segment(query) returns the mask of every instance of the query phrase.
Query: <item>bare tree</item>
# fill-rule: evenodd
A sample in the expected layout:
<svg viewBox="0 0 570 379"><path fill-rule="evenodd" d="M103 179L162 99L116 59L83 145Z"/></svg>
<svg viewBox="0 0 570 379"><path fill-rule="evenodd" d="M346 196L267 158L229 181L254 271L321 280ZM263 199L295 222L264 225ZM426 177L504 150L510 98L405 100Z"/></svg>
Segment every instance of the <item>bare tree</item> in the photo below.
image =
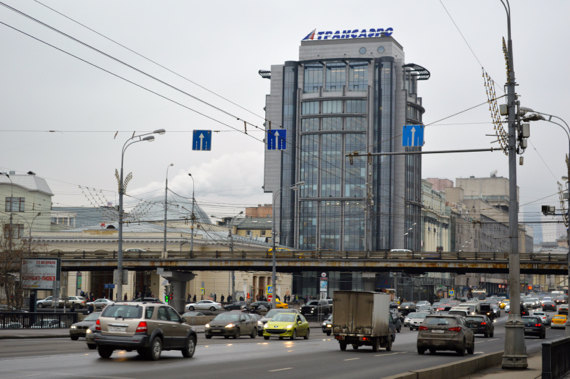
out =
<svg viewBox="0 0 570 379"><path fill-rule="evenodd" d="M20 278L21 268L21 264L25 249L24 240L5 238L3 234L0 238L0 285L3 289L6 300L8 305L21 309L23 304L23 293L22 284Z"/></svg>

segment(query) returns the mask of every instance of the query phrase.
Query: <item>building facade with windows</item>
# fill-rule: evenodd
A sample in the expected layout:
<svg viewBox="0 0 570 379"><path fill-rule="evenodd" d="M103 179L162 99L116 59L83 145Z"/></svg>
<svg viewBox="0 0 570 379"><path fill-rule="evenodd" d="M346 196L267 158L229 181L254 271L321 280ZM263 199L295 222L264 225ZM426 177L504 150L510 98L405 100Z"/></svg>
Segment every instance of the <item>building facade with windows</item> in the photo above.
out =
<svg viewBox="0 0 570 379"><path fill-rule="evenodd" d="M301 42L298 60L271 66L271 71L260 71L262 77L271 79L270 93L266 98L266 133L284 129L286 133L286 150L265 150L264 191L273 193L277 237L279 244L304 250L367 251L401 248L420 250L421 231L418 227L407 233L410 227L421 222L421 155L379 155L375 153L401 153L407 150L418 150L422 147L403 147L403 125L422 125L423 106L417 91L417 81L429 79L429 72L418 64L405 64L403 47L393 37L384 35L379 37L311 40L307 38ZM352 157L346 156L355 152L360 155Z"/></svg>

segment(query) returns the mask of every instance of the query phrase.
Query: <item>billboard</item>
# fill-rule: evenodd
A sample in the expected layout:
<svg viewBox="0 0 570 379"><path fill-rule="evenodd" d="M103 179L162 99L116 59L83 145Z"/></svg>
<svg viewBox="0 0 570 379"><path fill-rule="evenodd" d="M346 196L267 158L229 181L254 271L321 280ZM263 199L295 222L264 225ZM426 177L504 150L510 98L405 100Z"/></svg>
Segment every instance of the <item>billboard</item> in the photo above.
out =
<svg viewBox="0 0 570 379"><path fill-rule="evenodd" d="M56 281L59 281L60 265L60 258L27 258L22 260L22 266L21 279L23 288L28 289L37 289L54 290Z"/></svg>

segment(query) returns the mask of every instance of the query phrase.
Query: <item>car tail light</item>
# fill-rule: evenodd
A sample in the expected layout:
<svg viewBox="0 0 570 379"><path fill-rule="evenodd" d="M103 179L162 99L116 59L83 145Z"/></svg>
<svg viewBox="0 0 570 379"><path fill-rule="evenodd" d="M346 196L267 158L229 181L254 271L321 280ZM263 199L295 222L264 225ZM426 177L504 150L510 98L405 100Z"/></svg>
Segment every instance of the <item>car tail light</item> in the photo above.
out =
<svg viewBox="0 0 570 379"><path fill-rule="evenodd" d="M426 326L419 326L419 331L423 331L428 330L428 327Z"/></svg>
<svg viewBox="0 0 570 379"><path fill-rule="evenodd" d="M148 331L147 324L145 321L140 321L136 329L135 333L146 333Z"/></svg>
<svg viewBox="0 0 570 379"><path fill-rule="evenodd" d="M487 323L483 321L482 323L481 321L481 325L486 325Z"/></svg>
<svg viewBox="0 0 570 379"><path fill-rule="evenodd" d="M461 331L461 327L451 327L453 328L449 328L448 330L454 332L459 332Z"/></svg>
<svg viewBox="0 0 570 379"><path fill-rule="evenodd" d="M533 326L537 327L541 327L543 325L539 323L538 323Z"/></svg>
<svg viewBox="0 0 570 379"><path fill-rule="evenodd" d="M97 318L96 323L95 330L97 331L101 331L101 326L99 318L98 320Z"/></svg>

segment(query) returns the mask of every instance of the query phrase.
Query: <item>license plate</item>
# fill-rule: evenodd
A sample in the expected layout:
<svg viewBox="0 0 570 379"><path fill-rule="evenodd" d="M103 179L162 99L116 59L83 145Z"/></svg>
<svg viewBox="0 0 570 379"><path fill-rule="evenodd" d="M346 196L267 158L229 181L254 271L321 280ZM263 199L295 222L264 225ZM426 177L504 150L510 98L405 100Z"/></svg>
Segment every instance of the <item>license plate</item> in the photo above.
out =
<svg viewBox="0 0 570 379"><path fill-rule="evenodd" d="M109 332L125 332L126 328L127 327L110 326L109 327Z"/></svg>
<svg viewBox="0 0 570 379"><path fill-rule="evenodd" d="M528 332L530 332L534 330L531 328L525 328L524 330Z"/></svg>
<svg viewBox="0 0 570 379"><path fill-rule="evenodd" d="M223 330L217 329L213 329L212 332L217 333L221 332Z"/></svg>
<svg viewBox="0 0 570 379"><path fill-rule="evenodd" d="M442 334L445 332L442 330L438 330L434 329L433 331L432 329L432 333L435 333Z"/></svg>

